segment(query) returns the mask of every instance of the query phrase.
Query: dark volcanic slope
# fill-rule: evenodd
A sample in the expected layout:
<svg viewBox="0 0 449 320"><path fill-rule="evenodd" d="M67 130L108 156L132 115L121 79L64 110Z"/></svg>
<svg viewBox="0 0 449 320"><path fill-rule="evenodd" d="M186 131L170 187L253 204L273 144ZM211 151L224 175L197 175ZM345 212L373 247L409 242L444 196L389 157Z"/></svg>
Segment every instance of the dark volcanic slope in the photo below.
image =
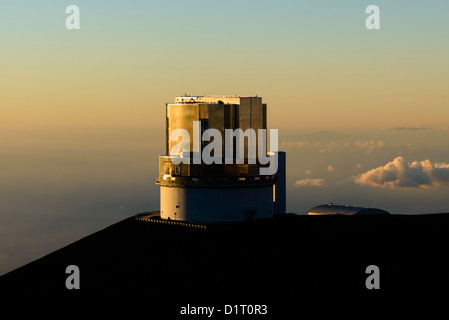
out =
<svg viewBox="0 0 449 320"><path fill-rule="evenodd" d="M0 277L0 293L3 297L63 300L106 300L118 298L143 299L151 304L162 300L180 302L208 301L212 303L281 303L304 297L319 297L326 300L332 297L348 295L359 297L414 295L418 296L447 291L449 281L449 214L409 216L301 216L286 214L268 220L232 225L216 226L210 225L205 229L138 221L133 216ZM80 268L80 290L67 290L65 268L73 264ZM367 290L365 268L373 264L380 268L380 290Z"/></svg>

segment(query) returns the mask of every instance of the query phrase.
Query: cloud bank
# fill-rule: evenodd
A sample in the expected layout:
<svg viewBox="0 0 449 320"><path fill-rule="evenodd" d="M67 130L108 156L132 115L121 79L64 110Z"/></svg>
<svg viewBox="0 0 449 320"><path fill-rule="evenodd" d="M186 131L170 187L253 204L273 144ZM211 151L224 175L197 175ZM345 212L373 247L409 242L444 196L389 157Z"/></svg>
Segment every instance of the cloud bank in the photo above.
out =
<svg viewBox="0 0 449 320"><path fill-rule="evenodd" d="M298 180L295 182L295 186L297 187L304 186L310 186L321 187L326 186L324 182L324 179L313 179L305 178L307 179Z"/></svg>
<svg viewBox="0 0 449 320"><path fill-rule="evenodd" d="M281 142L281 148L287 148L285 149L293 148L297 148L318 149L321 153L347 150L350 148L357 150L362 150L367 153L371 153L372 151L386 147L385 141L377 140L358 140L356 141L338 142L334 141L326 143L321 142L317 142L313 143L304 141L285 141Z"/></svg>
<svg viewBox="0 0 449 320"><path fill-rule="evenodd" d="M410 131L427 130L431 130L432 128L424 126L423 126L417 125L419 126L412 126L394 127L390 127L389 130L402 131Z"/></svg>
<svg viewBox="0 0 449 320"><path fill-rule="evenodd" d="M435 186L449 186L449 164L445 163L433 163L429 160L420 161L416 161L409 163L402 157L397 157L392 161L383 166L370 170L355 177L354 182L361 185L368 185L373 187L388 188L417 188Z"/></svg>

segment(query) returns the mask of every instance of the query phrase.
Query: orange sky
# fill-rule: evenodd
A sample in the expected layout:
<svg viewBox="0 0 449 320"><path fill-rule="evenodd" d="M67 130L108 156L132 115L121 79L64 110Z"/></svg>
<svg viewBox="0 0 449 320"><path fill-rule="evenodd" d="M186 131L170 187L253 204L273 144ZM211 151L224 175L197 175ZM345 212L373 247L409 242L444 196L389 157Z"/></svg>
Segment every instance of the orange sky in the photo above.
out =
<svg viewBox="0 0 449 320"><path fill-rule="evenodd" d="M15 29L3 28L3 45L0 53L2 126L19 129L23 127L49 128L86 126L97 127L163 127L164 104L180 94L252 95L258 93L269 105L269 125L281 130L285 128L379 128L391 126L409 126L424 123L434 127L447 125L449 94L447 87L449 80L449 48L446 39L449 22L440 21L438 7L433 8L434 19L427 15L421 16L419 4L401 13L396 6L380 0L383 22L381 30L369 31L364 28L365 13L362 7L344 4L334 14L318 15L325 4L301 6L292 4L288 13L265 2L258 14L249 15L246 20L238 20L228 28L211 24L211 28L204 28L200 21L186 18L170 6L159 3L157 16L152 7L144 4L123 8L120 4L109 5L107 19L102 6L79 1L83 23L80 31L68 31L64 27L65 12L50 2L32 5L40 14L22 13L12 3L4 8L5 17L1 25L15 24ZM259 21L271 16L274 21L264 24ZM232 10L212 3L210 10L215 6L222 10ZM404 25L404 21L419 18L412 24ZM214 19L210 16L202 22L212 23ZM180 11L196 9L181 6Z"/></svg>

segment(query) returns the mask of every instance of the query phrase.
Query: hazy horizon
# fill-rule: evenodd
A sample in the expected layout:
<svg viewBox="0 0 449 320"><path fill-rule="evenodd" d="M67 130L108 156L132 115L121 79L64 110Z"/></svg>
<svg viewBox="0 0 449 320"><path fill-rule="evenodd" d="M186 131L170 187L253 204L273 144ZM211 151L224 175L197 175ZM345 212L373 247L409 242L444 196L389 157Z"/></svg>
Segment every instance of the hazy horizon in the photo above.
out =
<svg viewBox="0 0 449 320"><path fill-rule="evenodd" d="M0 200L0 274L7 272L132 215L146 211L159 210L159 188L153 183L158 174L158 155L165 153L164 129L138 128L75 128L62 130L55 136L52 130L33 132L33 130L16 132L16 143L0 142L1 152L0 166L5 169L1 172L0 188L2 196ZM446 131L430 130L381 130L361 133L351 132L312 131L304 134L285 135L280 131L279 149L287 152L287 212L306 214L307 210L317 205L331 202L340 204L376 207L398 214L438 213L449 212L446 186L387 188L356 184L352 178L360 174L385 165L401 155L409 162L430 159L436 163L443 162L447 157L449 142ZM432 137L433 145L426 143ZM297 183L309 180L302 185Z"/></svg>

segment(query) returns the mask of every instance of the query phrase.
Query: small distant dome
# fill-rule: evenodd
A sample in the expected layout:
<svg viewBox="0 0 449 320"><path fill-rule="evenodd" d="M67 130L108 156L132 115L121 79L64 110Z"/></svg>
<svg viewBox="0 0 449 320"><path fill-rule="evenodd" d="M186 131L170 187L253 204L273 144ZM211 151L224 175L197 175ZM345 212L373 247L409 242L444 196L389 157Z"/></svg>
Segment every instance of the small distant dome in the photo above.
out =
<svg viewBox="0 0 449 320"><path fill-rule="evenodd" d="M308 215L380 215L391 214L385 210L374 208L370 208L353 206L345 205L334 205L333 203L330 203L318 206L317 206L308 210Z"/></svg>

